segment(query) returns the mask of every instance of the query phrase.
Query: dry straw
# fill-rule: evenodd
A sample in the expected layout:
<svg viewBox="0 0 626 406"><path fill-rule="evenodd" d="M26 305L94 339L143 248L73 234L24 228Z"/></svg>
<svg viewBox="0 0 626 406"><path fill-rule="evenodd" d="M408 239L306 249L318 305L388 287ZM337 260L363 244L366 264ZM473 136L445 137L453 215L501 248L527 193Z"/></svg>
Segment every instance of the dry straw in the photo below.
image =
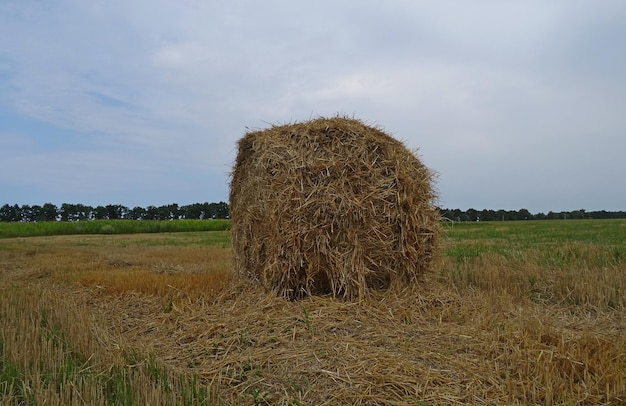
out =
<svg viewBox="0 0 626 406"><path fill-rule="evenodd" d="M419 159L400 142L379 129L368 126L358 120L341 117L334 117L278 126L247 133L238 143L238 153L230 184L230 205L234 268L240 274L253 278L280 296L292 299L314 294L330 294L350 298L363 298L367 290L407 286L417 281L423 273L431 268L438 243L439 216L433 204L435 196L432 186L433 174Z"/></svg>

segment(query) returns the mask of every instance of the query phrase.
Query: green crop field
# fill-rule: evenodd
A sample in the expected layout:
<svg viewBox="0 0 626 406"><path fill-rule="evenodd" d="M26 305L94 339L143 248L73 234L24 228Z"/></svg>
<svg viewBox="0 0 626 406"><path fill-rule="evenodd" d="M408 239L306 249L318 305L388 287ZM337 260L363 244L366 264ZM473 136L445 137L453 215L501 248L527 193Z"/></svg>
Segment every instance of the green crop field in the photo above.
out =
<svg viewBox="0 0 626 406"><path fill-rule="evenodd" d="M589 220L450 223L443 224L443 244L436 268L419 284L401 291L374 292L360 303L327 297L311 297L291 302L271 296L256 283L232 274L229 222L203 221L144 222L136 221L22 224L0 224L0 393L0 405L45 404L101 404L260 405L411 404L415 405L476 404L617 405L626 403L626 245L626 220Z"/></svg>
<svg viewBox="0 0 626 406"><path fill-rule="evenodd" d="M170 221L152 220L93 220L91 221L65 222L0 222L0 238L65 235L96 234L125 234L148 233L185 232L196 231L220 231L227 230L230 224L229 220L174 220Z"/></svg>
<svg viewBox="0 0 626 406"><path fill-rule="evenodd" d="M626 259L626 220L581 220L575 221L554 220L550 221L527 221L464 223L449 224L445 226L445 256L456 262L460 262L490 254L494 254L507 258L519 258L529 263L536 262L547 267L563 268L568 267L576 268L586 264L590 266L609 266L623 263Z"/></svg>

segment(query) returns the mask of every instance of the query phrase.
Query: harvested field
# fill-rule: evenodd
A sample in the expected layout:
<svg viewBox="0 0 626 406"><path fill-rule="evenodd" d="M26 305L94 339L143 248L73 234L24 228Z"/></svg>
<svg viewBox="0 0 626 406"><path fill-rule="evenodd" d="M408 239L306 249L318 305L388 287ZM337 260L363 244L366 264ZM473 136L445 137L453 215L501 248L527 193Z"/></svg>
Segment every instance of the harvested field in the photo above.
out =
<svg viewBox="0 0 626 406"><path fill-rule="evenodd" d="M617 405L626 403L626 297L626 221L551 222L459 224L446 228L444 256L440 267L427 275L427 280L403 291L377 291L357 303L326 296L312 296L291 303L235 278L229 267L231 253L226 232L207 239L206 233L54 237L0 240L0 326L2 330L0 385L0 404L121 404L153 402L165 404L272 404L349 405L560 404ZM23 333L28 330L42 341L27 340L31 352L23 352Z"/></svg>

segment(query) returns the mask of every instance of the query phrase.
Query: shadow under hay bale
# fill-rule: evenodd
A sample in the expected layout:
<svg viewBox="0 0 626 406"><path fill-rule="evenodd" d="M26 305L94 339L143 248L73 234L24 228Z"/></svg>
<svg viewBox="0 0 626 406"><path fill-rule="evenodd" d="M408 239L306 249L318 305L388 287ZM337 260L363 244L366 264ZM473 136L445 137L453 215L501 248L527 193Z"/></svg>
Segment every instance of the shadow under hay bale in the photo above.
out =
<svg viewBox="0 0 626 406"><path fill-rule="evenodd" d="M313 294L328 294L350 298L363 298L368 289L400 288L414 283L432 266L439 239L439 216L433 204L435 196L432 186L433 174L400 142L378 129L349 118L333 117L274 127L265 130L249 132L238 142L238 152L230 183L230 209L234 267L237 272L258 281L278 295L291 299Z"/></svg>

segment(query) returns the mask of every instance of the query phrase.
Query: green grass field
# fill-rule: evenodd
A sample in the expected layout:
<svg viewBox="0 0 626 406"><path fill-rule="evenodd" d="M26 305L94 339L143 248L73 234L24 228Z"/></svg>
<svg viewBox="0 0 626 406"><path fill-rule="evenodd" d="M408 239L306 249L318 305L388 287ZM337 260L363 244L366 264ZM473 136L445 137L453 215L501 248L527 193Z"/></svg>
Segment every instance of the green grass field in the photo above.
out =
<svg viewBox="0 0 626 406"><path fill-rule="evenodd" d="M154 233L184 232L199 231L223 231L229 228L230 220L176 220L170 221L148 220L94 220L92 221L66 222L39 222L32 223L10 222L0 222L0 238L30 237L37 236L71 235L92 234L121 234Z"/></svg>
<svg viewBox="0 0 626 406"><path fill-rule="evenodd" d="M229 404L258 405L407 404L620 405L626 400L626 220L557 220L445 224L440 261L423 283L401 292L377 292L358 304L321 296L291 302L273 297L251 281L241 280L230 271L231 249L227 222L221 223L221 231L201 231L210 221L189 221L159 233L176 222L157 222L145 230L143 222L94 222L92 232L76 228L90 223L0 225L0 318L0 405L165 404L196 405Z"/></svg>
<svg viewBox="0 0 626 406"><path fill-rule="evenodd" d="M626 258L626 220L551 220L549 221L516 221L506 222L458 223L445 225L445 255L458 261L462 261L489 253L501 255L507 257L523 256L529 259L543 258L549 266L575 266L581 261L596 261L600 266L623 262ZM582 257L579 251L594 246L595 255Z"/></svg>
<svg viewBox="0 0 626 406"><path fill-rule="evenodd" d="M487 241L492 244L499 243L510 243L524 247L546 243L561 244L575 242L591 243L605 245L624 245L626 234L626 219L615 219L611 220L549 220L494 222L475 222L445 223L445 233L453 241Z"/></svg>

